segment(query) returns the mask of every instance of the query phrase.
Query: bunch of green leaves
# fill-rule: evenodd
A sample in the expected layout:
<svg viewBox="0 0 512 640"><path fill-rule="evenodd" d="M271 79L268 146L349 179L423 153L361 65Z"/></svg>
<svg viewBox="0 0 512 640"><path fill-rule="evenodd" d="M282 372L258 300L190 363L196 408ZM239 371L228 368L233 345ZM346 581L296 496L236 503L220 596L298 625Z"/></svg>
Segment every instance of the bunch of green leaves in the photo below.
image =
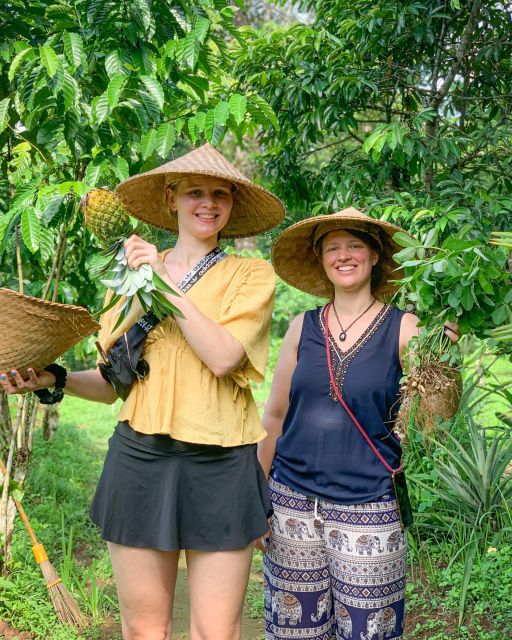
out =
<svg viewBox="0 0 512 640"><path fill-rule="evenodd" d="M461 232L458 237L448 237L437 247L432 241L437 231L432 228L422 239L416 239L400 232L394 235L395 241L405 248L395 255L395 259L404 270L406 276L398 282L406 289L405 299L413 304L425 324L431 326L448 319L457 322L462 334L470 332L481 338L487 337L490 330L512 320L512 292L510 275L506 270L507 258L505 251L493 248L477 239L471 239L469 230Z"/></svg>
<svg viewBox="0 0 512 640"><path fill-rule="evenodd" d="M113 291L113 295L105 307L98 311L96 315L101 315L113 307L124 297L123 305L115 312L118 317L114 325L113 329L117 328L128 315L135 296L146 313L150 311L154 313L160 321L169 316L184 316L168 299L165 294L176 295L181 295L169 286L153 269L149 264L142 264L136 269L131 268L127 261L124 246L120 246L116 255L111 269L105 278L101 279L102 284Z"/></svg>
<svg viewBox="0 0 512 640"><path fill-rule="evenodd" d="M457 585L459 616L459 625L462 621L468 594L473 583L472 574L474 566L498 536L503 537L512 525L512 475L505 470L512 462L511 430L498 427L491 432L480 429L469 414L465 412L467 430L443 431L442 437L432 441L435 457L428 471L414 472L409 476L422 495L430 496L430 506L416 514L416 526L428 536L436 533L456 541L457 550L450 560L449 567L461 556L464 560Z"/></svg>

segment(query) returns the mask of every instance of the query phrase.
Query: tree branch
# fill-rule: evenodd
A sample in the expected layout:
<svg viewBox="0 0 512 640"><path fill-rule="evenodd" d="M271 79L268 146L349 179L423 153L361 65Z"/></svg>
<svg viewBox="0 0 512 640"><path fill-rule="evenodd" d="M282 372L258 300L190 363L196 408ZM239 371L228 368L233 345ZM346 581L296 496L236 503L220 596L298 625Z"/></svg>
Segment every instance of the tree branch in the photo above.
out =
<svg viewBox="0 0 512 640"><path fill-rule="evenodd" d="M435 93L429 105L432 109L437 109L447 94L464 61L467 51L469 42L475 28L480 10L482 5L482 0L474 0L470 15L468 21L464 30L462 38L455 52L454 61L440 88Z"/></svg>

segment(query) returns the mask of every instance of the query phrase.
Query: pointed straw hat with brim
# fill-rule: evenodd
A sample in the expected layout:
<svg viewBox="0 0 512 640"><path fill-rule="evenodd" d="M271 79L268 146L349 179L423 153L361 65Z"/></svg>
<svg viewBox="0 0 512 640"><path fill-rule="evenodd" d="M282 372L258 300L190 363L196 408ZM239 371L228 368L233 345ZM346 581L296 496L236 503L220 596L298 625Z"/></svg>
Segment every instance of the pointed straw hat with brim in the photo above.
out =
<svg viewBox="0 0 512 640"><path fill-rule="evenodd" d="M0 288L0 319L2 327L2 337L0 341L0 372L16 369L23 378L27 377L27 368L30 367L39 372L84 338L98 331L100 327L85 308L72 305L55 303L26 295L4 288Z"/></svg>
<svg viewBox="0 0 512 640"><path fill-rule="evenodd" d="M131 215L154 226L176 232L178 231L177 217L170 212L166 196L166 186L174 184L184 177L197 175L217 178L228 181L237 186L233 196L233 205L229 221L222 230L222 237L244 237L253 236L269 230L278 225L284 217L284 206L277 197L245 176L208 143L155 169L129 178L118 185L116 191Z"/></svg>
<svg viewBox="0 0 512 640"><path fill-rule="evenodd" d="M336 213L311 217L298 222L281 233L274 243L272 250L272 260L276 273L287 283L298 289L319 297L331 299L334 293L333 285L327 277L315 247L320 239L332 230L363 231L375 239L380 248L379 262L391 276L388 281L375 292L377 295L386 297L396 292L397 286L390 281L404 276L398 265L391 256L402 249L392 238L396 232L408 233L394 224L368 216L355 208L351 207Z"/></svg>

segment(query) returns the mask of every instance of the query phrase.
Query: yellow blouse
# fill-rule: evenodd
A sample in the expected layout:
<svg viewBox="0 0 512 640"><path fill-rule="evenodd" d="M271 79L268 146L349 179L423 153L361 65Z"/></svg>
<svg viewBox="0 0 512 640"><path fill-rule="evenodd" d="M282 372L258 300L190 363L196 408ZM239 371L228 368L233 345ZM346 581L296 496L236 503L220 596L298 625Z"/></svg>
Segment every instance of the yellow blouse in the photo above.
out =
<svg viewBox="0 0 512 640"><path fill-rule="evenodd" d="M275 286L275 274L271 265L263 260L229 255L212 267L185 295L207 316L226 328L244 347L246 357L239 368L219 379L196 355L184 337L174 318L167 318L148 334L143 354L150 367L150 374L144 379L135 383L120 410L119 420L126 420L138 432L149 434L168 434L178 440L194 443L234 446L259 442L265 435L249 385L249 379L259 383L263 380L268 352L271 316ZM106 351L144 312L135 300L129 315L113 333L112 328L116 322L115 307L102 315L99 342Z"/></svg>

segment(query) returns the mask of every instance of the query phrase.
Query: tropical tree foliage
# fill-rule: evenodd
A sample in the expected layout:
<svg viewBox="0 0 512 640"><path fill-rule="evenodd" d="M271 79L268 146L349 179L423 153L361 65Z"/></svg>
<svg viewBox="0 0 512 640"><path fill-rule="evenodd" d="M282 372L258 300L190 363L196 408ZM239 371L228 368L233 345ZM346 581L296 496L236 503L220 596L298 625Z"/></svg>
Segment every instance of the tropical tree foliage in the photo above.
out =
<svg viewBox="0 0 512 640"><path fill-rule="evenodd" d="M64 276L57 288L62 299L88 301L92 283L87 280L83 264L89 242L77 213L78 197L93 185L113 185L135 172L146 170L169 158L177 145L207 141L217 145L228 130L239 137L259 123L277 122L270 108L259 95L240 95L230 77L229 40L241 38L232 21L237 9L225 0L204 0L196 2L166 0L102 1L96 0L23 2L15 0L0 7L0 27L3 39L0 43L0 146L3 178L0 196L0 254L4 261L3 283L14 287L20 271L15 268L16 245L18 250L18 266L23 262L25 287L36 296L49 290L43 285L65 259ZM73 250L64 253L66 238L72 238Z"/></svg>
<svg viewBox="0 0 512 640"><path fill-rule="evenodd" d="M511 147L512 43L509 36L512 23L511 3L453 0L388 2L363 0L326 2L319 0L300 3L303 8L317 13L314 21L263 33L249 32L251 46L239 49L236 69L242 90L256 90L271 103L279 119L279 128L271 128L259 137L265 153L265 169L292 212L288 220L353 205L364 207L368 213L396 221L412 231L419 239L416 247L405 239L400 259L406 269L408 301L420 308L462 319L463 329L481 331L511 320L507 250L489 247L489 232L509 228L512 217Z"/></svg>

